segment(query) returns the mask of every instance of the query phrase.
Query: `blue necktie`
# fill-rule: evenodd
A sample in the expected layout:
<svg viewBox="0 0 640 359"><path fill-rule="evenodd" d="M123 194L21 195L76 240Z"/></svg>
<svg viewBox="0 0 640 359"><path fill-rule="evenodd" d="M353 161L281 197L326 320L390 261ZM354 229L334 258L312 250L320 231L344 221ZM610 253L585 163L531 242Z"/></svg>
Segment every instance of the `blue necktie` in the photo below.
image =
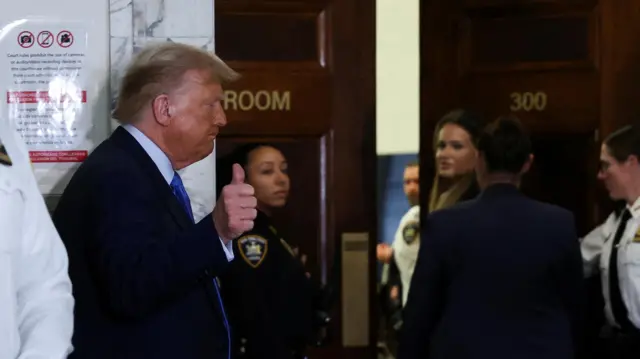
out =
<svg viewBox="0 0 640 359"><path fill-rule="evenodd" d="M194 221L193 215L188 194L178 173L176 171L170 185L172 190L174 194L189 216L192 222ZM215 290L219 303L224 323L225 329L227 330L228 344L228 358L230 358L231 345L230 332L228 323L223 303L218 286L216 279L214 277L213 282Z"/></svg>

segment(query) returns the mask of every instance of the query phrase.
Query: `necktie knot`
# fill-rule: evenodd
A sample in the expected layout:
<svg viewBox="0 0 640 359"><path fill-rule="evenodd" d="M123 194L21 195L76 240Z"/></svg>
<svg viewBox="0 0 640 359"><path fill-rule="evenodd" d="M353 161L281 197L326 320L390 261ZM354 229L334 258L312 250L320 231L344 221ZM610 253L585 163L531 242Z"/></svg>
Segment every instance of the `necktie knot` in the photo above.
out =
<svg viewBox="0 0 640 359"><path fill-rule="evenodd" d="M176 197L191 220L192 221L194 220L189 197L180 176L177 172L174 172L174 176L170 184L173 193Z"/></svg>
<svg viewBox="0 0 640 359"><path fill-rule="evenodd" d="M175 189L184 188L184 185L180 176L177 172L174 172L174 175L171 182L170 186L175 190Z"/></svg>
<svg viewBox="0 0 640 359"><path fill-rule="evenodd" d="M621 225L622 225L626 224L631 217L631 213L630 213L629 209L626 209L622 212L621 217Z"/></svg>

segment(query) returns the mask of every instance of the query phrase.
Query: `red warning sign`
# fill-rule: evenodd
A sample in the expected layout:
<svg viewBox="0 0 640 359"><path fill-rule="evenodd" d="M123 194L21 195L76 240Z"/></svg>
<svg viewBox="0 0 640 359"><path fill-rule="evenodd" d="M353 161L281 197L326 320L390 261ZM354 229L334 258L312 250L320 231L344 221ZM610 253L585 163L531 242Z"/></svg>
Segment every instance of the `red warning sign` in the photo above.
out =
<svg viewBox="0 0 640 359"><path fill-rule="evenodd" d="M71 162L73 163L82 162L88 157L88 151L30 151L29 153L30 159L32 163L50 163L54 162L58 163Z"/></svg>
<svg viewBox="0 0 640 359"><path fill-rule="evenodd" d="M16 104L14 103L25 104L50 103L62 103L66 102L77 103L87 103L87 95L86 91L80 91L76 94L67 93L62 95L50 96L49 92L45 90L41 91L10 91L6 93L7 104Z"/></svg>
<svg viewBox="0 0 640 359"><path fill-rule="evenodd" d="M54 41L53 33L49 31L45 30L39 33L37 37L37 41L39 45L43 48L47 48L51 47L55 40Z"/></svg>
<svg viewBox="0 0 640 359"><path fill-rule="evenodd" d="M34 36L30 31L23 31L18 34L17 40L19 45L24 48L28 48L32 47L35 41Z"/></svg>
<svg viewBox="0 0 640 359"><path fill-rule="evenodd" d="M65 30L58 32L57 38L57 42L60 47L67 48L71 46L73 44L74 40L73 34L69 31Z"/></svg>

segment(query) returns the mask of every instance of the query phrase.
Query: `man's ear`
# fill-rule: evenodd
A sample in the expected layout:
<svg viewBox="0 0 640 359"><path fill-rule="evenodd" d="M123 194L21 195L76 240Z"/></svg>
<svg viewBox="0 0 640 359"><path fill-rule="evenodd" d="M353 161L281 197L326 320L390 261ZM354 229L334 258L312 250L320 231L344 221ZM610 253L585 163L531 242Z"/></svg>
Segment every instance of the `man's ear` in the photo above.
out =
<svg viewBox="0 0 640 359"><path fill-rule="evenodd" d="M152 109L154 116L155 120L161 125L166 127L170 124L172 117L172 111L170 106L169 101L168 95L162 94L155 98L152 102Z"/></svg>
<svg viewBox="0 0 640 359"><path fill-rule="evenodd" d="M530 153L529 157L523 166L522 171L521 169L521 174L525 174L525 173L529 172L530 169L534 161L534 155Z"/></svg>

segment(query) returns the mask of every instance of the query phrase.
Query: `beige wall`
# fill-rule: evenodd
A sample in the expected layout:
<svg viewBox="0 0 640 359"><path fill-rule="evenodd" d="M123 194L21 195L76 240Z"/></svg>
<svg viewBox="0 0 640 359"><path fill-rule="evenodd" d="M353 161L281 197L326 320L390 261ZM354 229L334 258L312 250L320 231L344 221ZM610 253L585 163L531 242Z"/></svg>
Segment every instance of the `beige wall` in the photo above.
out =
<svg viewBox="0 0 640 359"><path fill-rule="evenodd" d="M377 0L376 68L377 114L377 154L382 155L412 153L418 153L419 149L419 0Z"/></svg>

